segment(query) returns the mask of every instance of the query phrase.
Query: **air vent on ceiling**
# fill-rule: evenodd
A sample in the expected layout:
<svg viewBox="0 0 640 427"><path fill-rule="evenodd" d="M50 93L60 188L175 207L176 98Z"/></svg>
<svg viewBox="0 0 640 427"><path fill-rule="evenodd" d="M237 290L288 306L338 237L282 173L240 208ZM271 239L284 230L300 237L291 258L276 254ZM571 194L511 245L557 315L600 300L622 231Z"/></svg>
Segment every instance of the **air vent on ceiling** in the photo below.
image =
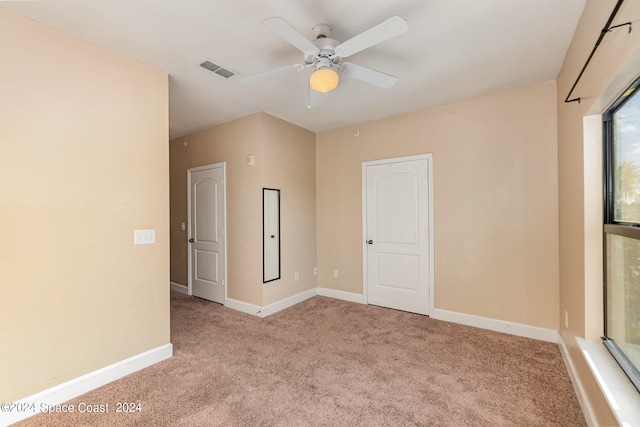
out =
<svg viewBox="0 0 640 427"><path fill-rule="evenodd" d="M237 73L233 71L223 67L210 61L207 60L200 64L200 66L226 79L227 79L237 74Z"/></svg>

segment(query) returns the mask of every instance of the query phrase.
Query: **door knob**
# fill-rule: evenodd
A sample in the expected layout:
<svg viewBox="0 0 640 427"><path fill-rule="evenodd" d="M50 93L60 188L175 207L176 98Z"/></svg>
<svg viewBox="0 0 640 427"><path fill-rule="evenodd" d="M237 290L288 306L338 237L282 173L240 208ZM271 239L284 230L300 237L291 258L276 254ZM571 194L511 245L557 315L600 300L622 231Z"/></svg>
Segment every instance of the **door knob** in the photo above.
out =
<svg viewBox="0 0 640 427"><path fill-rule="evenodd" d="M367 244L371 244L369 245L373 244L373 241L372 240L368 240L367 243Z"/></svg>
<svg viewBox="0 0 640 427"><path fill-rule="evenodd" d="M188 241L191 243L195 242L194 238L190 238Z"/></svg>

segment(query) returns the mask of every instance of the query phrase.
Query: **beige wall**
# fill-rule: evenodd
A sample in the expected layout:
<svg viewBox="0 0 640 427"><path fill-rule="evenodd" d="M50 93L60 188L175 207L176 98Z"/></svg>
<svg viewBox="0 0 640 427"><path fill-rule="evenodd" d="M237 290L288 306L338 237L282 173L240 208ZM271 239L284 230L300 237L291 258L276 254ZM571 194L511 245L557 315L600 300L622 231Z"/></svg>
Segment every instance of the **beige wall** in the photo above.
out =
<svg viewBox="0 0 640 427"><path fill-rule="evenodd" d="M281 279L263 285L263 305L267 305L312 288L317 288L317 282L313 270L317 263L316 218L316 183L315 134L267 114L262 114L262 134L264 139L261 148L261 155L256 158L257 163L262 159L262 187L281 189ZM295 272L299 273L299 282L294 281Z"/></svg>
<svg viewBox="0 0 640 427"><path fill-rule="evenodd" d="M599 116L607 107L637 75L639 70L640 40L628 34L626 27L608 33L572 96L581 98L581 102L568 103L564 101L613 9L615 1L588 0L572 42L558 77L559 202L560 246L560 314L568 313L569 328L562 322L560 331L580 380L583 384L598 421L601 425L617 425L596 384L577 346L576 337L596 339L603 334L602 309L602 148ZM613 24L636 20L640 14L640 3L626 1L617 16Z"/></svg>
<svg viewBox="0 0 640 427"><path fill-rule="evenodd" d="M321 133L317 137L318 248L319 286L362 294L362 210L361 165L366 161L433 152L433 167L435 263L435 307L458 312L553 329L558 329L558 276L556 87L554 81L470 101ZM340 271L338 280L333 278L333 269Z"/></svg>
<svg viewBox="0 0 640 427"><path fill-rule="evenodd" d="M262 305L261 283L262 279L261 261L261 174L259 168L246 166L246 155L256 153L260 144L259 125L261 116L257 114L221 125L207 130L170 141L171 244L171 282L187 286L188 282L188 230L182 231L180 227L181 221L188 225L187 210L187 169L203 165L226 162L227 242L227 269L228 297L257 305Z"/></svg>
<svg viewBox="0 0 640 427"><path fill-rule="evenodd" d="M228 297L259 306L263 306L316 287L316 279L312 274L316 259L315 214L315 137L313 133L264 113L258 113L253 115L173 140L170 144L171 186L171 281L187 286L188 282L187 232L180 229L180 222L187 222L187 195L186 172L188 168L226 161L227 185L227 235ZM262 190L263 186L281 189L281 279L262 285ZM255 166L247 166L247 157L250 153L255 156ZM294 272L300 272L300 282L294 282Z"/></svg>
<svg viewBox="0 0 640 427"><path fill-rule="evenodd" d="M0 9L0 210L0 270L2 274L2 296L0 300L0 401L14 401L154 348L169 343L168 240L168 80L166 74ZM157 230L157 244L133 247L133 229Z"/></svg>

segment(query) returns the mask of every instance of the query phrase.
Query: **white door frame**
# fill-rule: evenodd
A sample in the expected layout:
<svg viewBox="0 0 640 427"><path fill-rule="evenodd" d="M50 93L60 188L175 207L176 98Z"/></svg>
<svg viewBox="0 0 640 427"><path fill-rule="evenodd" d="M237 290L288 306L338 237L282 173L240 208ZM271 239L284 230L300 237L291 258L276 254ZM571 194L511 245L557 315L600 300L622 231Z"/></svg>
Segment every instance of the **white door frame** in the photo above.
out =
<svg viewBox="0 0 640 427"><path fill-rule="evenodd" d="M363 298L366 304L368 304L368 259L367 254L368 246L365 238L367 235L367 200L366 196L367 184L367 180L366 171L368 166L404 162L414 160L426 160L427 164L428 188L428 202L429 206L428 213L429 241L429 275L428 279L429 293L429 304L427 316L434 311L434 259L433 196L433 155L432 153L418 155L393 158L364 162L362 164L362 245L363 267Z"/></svg>
<svg viewBox="0 0 640 427"><path fill-rule="evenodd" d="M192 225L191 183L192 179L191 176L193 172L217 168L222 168L223 174L223 193L224 215L223 225L224 235L224 253L225 251L224 261L225 265L223 277L225 293L225 300L223 305L226 305L228 284L227 277L227 265L228 261L227 244L227 226L226 222L227 216L226 182L226 162L221 162L219 163L211 164L187 169L187 223L188 237L189 239ZM187 294L191 296L192 294L192 252L190 244L188 247L188 285Z"/></svg>

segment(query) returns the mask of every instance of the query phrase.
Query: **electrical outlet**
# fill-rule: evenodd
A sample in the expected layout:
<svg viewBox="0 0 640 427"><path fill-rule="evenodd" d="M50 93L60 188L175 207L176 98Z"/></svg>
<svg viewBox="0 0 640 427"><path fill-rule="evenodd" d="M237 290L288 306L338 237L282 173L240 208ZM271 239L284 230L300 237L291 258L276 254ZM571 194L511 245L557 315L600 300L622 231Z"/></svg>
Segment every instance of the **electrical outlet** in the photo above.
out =
<svg viewBox="0 0 640 427"><path fill-rule="evenodd" d="M564 316L565 328L569 329L569 316L568 311L565 310L564 312Z"/></svg>
<svg viewBox="0 0 640 427"><path fill-rule="evenodd" d="M318 270L316 266L315 268L314 266L313 273L314 276L318 274Z"/></svg>
<svg viewBox="0 0 640 427"><path fill-rule="evenodd" d="M294 281L297 282L298 282L300 278L299 276L299 272L296 272L294 275Z"/></svg>
<svg viewBox="0 0 640 427"><path fill-rule="evenodd" d="M339 277L339 273L338 270L334 270L334 278L338 278Z"/></svg>

